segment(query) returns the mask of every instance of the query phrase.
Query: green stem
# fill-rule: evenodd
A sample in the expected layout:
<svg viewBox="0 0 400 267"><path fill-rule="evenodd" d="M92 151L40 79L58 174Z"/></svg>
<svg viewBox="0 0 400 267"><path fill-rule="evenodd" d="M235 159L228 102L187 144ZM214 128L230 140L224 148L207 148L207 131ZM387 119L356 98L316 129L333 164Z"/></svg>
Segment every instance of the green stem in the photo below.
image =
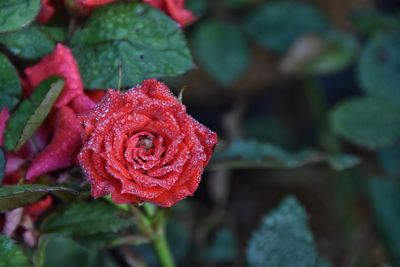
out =
<svg viewBox="0 0 400 267"><path fill-rule="evenodd" d="M339 140L337 138L331 131L329 124L329 120L327 104L323 89L319 83L315 78L306 78L304 84L305 91L308 101L311 113L316 124L319 133L318 136L319 145L325 150L333 154L340 153L341 149Z"/></svg>
<svg viewBox="0 0 400 267"><path fill-rule="evenodd" d="M165 229L166 227L165 210L157 209L154 205L148 204L144 204L141 208L135 207L137 206L132 206L132 211L137 219L139 223L139 228L141 233L150 240L153 246L155 252L160 263L161 267L175 267L175 263L170 250L168 243L166 239Z"/></svg>
<svg viewBox="0 0 400 267"><path fill-rule="evenodd" d="M152 243L157 256L162 267L175 267L175 263L171 254L168 243L166 239L165 231L163 229L162 231L154 236L153 239Z"/></svg>

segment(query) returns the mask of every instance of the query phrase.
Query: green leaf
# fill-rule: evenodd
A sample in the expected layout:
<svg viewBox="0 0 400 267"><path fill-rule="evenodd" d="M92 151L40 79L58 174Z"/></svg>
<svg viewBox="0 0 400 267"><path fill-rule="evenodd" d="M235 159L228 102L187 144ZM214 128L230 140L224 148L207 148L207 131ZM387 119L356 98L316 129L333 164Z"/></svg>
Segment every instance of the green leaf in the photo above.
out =
<svg viewBox="0 0 400 267"><path fill-rule="evenodd" d="M357 48L357 43L354 37L344 32L334 31L330 31L323 35L323 45L322 52L317 56L308 62L303 66L306 72L316 74L325 74L334 72L339 71L343 69L349 65L354 59L356 54Z"/></svg>
<svg viewBox="0 0 400 267"><path fill-rule="evenodd" d="M14 243L14 241L5 236L1 235L0 236L0 266L3 267L28 267L30 266L28 258L25 256L22 250L19 246Z"/></svg>
<svg viewBox="0 0 400 267"><path fill-rule="evenodd" d="M98 253L101 251L92 250L82 245L68 236L60 234L47 234L49 235L44 235L40 238L38 247L34 254L33 261L35 267L53 267L57 266L62 267L78 266L87 267L98 267L107 266L102 263L104 253Z"/></svg>
<svg viewBox="0 0 400 267"><path fill-rule="evenodd" d="M261 143L254 140L239 140L234 141L226 148L222 150L217 150L214 154L210 168L218 168L222 166L227 169L269 168L297 168L309 164L321 163L322 162L327 163L334 169L340 171L344 169L350 168L359 163L359 159L353 156L344 154L334 155L329 155L310 149L305 149L298 152L289 152L275 145L267 143Z"/></svg>
<svg viewBox="0 0 400 267"><path fill-rule="evenodd" d="M400 22L399 18L390 14L383 13L376 9L365 9L363 10L359 10L355 12L352 18L354 24L359 32L365 35L369 35L371 36L379 32L387 31L389 30L400 29Z"/></svg>
<svg viewBox="0 0 400 267"><path fill-rule="evenodd" d="M186 8L190 10L196 14L199 15L205 14L208 9L210 5L211 0L186 0L185 5L186 3Z"/></svg>
<svg viewBox="0 0 400 267"><path fill-rule="evenodd" d="M355 144L372 149L383 147L395 143L400 137L400 106L379 98L367 97L361 97L348 100L341 103L331 112L331 124L334 131Z"/></svg>
<svg viewBox="0 0 400 267"><path fill-rule="evenodd" d="M2 184L3 179L5 175L5 169L6 161L5 154L4 150L0 149L0 184Z"/></svg>
<svg viewBox="0 0 400 267"><path fill-rule="evenodd" d="M10 52L19 57L25 59L31 60L40 58L49 53L55 48L56 43L62 41L66 35L65 30L61 28L40 26L36 25L32 25L19 31L0 35L0 43L4 45Z"/></svg>
<svg viewBox="0 0 400 267"><path fill-rule="evenodd" d="M3 0L0 4L0 33L5 32L15 31L20 29L26 26L33 21L36 17L39 11L41 0L6 0L8 1Z"/></svg>
<svg viewBox="0 0 400 267"><path fill-rule="evenodd" d="M215 236L205 253L204 258L207 262L233 262L235 258L235 253L236 249L235 244L235 239L233 234L231 230L227 228L225 228L218 231Z"/></svg>
<svg viewBox="0 0 400 267"><path fill-rule="evenodd" d="M400 104L400 87L398 86L400 83L400 49L400 31L388 32L377 36L371 39L363 51L358 66L358 76L362 89L368 94L372 96L382 98L388 101L395 101Z"/></svg>
<svg viewBox="0 0 400 267"><path fill-rule="evenodd" d="M316 263L317 257L316 248L314 242L313 236L307 224L307 216L306 212L299 202L294 197L288 197L280 203L278 207L267 215L263 220L261 227L254 232L249 242L247 253L247 261L251 267L263 267L267 266L276 267L289 267L293 266L300 267L313 267Z"/></svg>
<svg viewBox="0 0 400 267"><path fill-rule="evenodd" d="M49 193L56 192L67 192L71 194L78 194L74 190L67 188L59 186L50 186L38 184L33 184L31 185L13 185L0 187L0 212L3 212L34 203L44 196Z"/></svg>
<svg viewBox="0 0 400 267"><path fill-rule="evenodd" d="M71 41L73 52L78 62L84 82L86 88L96 89L101 88L115 88L118 83L118 74L119 66L122 66L122 86L130 87L148 78L153 78L179 75L193 67L192 59L182 32L177 23L172 20L162 12L147 5L131 3L120 3L102 7L95 10L83 28L75 32Z"/></svg>
<svg viewBox="0 0 400 267"><path fill-rule="evenodd" d="M249 48L243 35L239 29L233 25L214 20L207 20L198 25L194 34L194 51L197 58L200 63L210 75L223 85L227 85L237 80L246 69L250 62L250 53Z"/></svg>
<svg viewBox="0 0 400 267"><path fill-rule="evenodd" d="M60 212L53 214L46 219L40 228L44 232L60 232L77 235L88 235L103 232L116 232L124 228L131 226L135 222L129 213L122 212L117 208L107 203L98 201L97 202L85 203L77 203L70 205Z"/></svg>
<svg viewBox="0 0 400 267"><path fill-rule="evenodd" d="M0 79L0 107L7 106L9 110L12 110L17 104L20 100L21 94L22 94L21 87L18 75L16 70L12 64L4 54L0 54L0 74L1 72Z"/></svg>
<svg viewBox="0 0 400 267"><path fill-rule="evenodd" d="M396 143L396 144L389 147L387 147L383 148L378 151L379 159L380 162L384 170L390 175L396 176L400 176L400 143Z"/></svg>
<svg viewBox="0 0 400 267"><path fill-rule="evenodd" d="M52 107L62 90L64 85L64 81L55 77L51 77L40 84L29 99L23 100L15 112L13 112L7 125L5 132L4 144L7 149L16 151L23 146L28 139L32 136L45 119L51 110Z"/></svg>
<svg viewBox="0 0 400 267"><path fill-rule="evenodd" d="M400 186L398 182L393 180L374 179L369 182L370 195L374 214L373 218L375 219L379 231L384 240L390 254L396 265L400 265L400 196Z"/></svg>
<svg viewBox="0 0 400 267"><path fill-rule="evenodd" d="M275 3L267 3L256 9L248 15L244 21L244 25L249 34L258 42L265 47L281 53L287 51L288 49L297 38L307 33L320 33L330 29L327 21L319 10L310 5L294 2L277 2Z"/></svg>

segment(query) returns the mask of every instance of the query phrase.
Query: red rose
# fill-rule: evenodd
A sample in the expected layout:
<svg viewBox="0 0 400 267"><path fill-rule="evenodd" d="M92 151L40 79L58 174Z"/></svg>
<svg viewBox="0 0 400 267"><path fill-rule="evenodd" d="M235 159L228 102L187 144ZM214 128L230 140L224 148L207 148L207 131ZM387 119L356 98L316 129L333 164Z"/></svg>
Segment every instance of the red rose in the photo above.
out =
<svg viewBox="0 0 400 267"><path fill-rule="evenodd" d="M84 145L78 157L79 162L91 184L93 197L98 197L110 194L116 203L139 203L144 201L168 207L189 195L193 194L197 188L204 168L207 164L212 154L213 149L217 142L217 135L194 119L186 113L186 108L172 95L167 86L155 80L151 79L144 82L140 86L131 89L126 93L110 90L100 103L90 112L80 117Z"/></svg>
<svg viewBox="0 0 400 267"><path fill-rule="evenodd" d="M182 26L182 27L194 21L195 17L193 13L189 10L185 9L184 4L185 4L185 0L144 0L144 2L155 7L164 11L172 18Z"/></svg>

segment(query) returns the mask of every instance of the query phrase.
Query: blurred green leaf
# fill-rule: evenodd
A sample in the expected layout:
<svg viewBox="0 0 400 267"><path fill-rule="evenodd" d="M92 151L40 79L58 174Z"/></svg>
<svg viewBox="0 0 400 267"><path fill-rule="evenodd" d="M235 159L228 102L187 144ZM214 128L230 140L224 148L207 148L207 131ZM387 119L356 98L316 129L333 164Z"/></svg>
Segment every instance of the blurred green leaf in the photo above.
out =
<svg viewBox="0 0 400 267"><path fill-rule="evenodd" d="M23 146L28 139L32 136L42 123L50 112L52 107L62 90L64 85L64 81L56 77L51 77L40 84L29 99L23 100L16 110L12 113L7 125L4 138L4 145L7 149L16 151Z"/></svg>
<svg viewBox="0 0 400 267"><path fill-rule="evenodd" d="M123 212L111 205L107 203L99 201L88 203L75 203L68 206L60 212L54 213L47 218L45 220L41 226L41 231L46 232L62 232L67 234L80 235L89 235L102 232L116 232L124 228L126 228L134 224L135 222L130 213Z"/></svg>
<svg viewBox="0 0 400 267"><path fill-rule="evenodd" d="M86 88L90 89L109 88L115 88L118 83L119 66L122 66L122 86L131 87L147 78L153 78L180 75L194 66L181 29L176 22L171 19L162 12L147 5L131 3L120 3L101 7L95 10L82 28L76 31L72 38L71 43Z"/></svg>
<svg viewBox="0 0 400 267"><path fill-rule="evenodd" d="M50 186L38 184L33 184L31 185L9 185L0 187L0 212L4 212L10 210L30 204L34 203L47 194L53 192L61 191L70 193L71 194L76 194L76 192L71 189L59 186Z"/></svg>
<svg viewBox="0 0 400 267"><path fill-rule="evenodd" d="M11 110L17 105L20 100L21 94L22 94L21 87L18 75L16 70L12 64L5 55L0 53L0 74L1 72L0 79L0 107L8 107L9 110Z"/></svg>
<svg viewBox="0 0 400 267"><path fill-rule="evenodd" d="M0 235L0 266L5 267L28 267L30 266L28 258L25 256L22 250L19 246L14 243L14 241L3 235Z"/></svg>
<svg viewBox="0 0 400 267"><path fill-rule="evenodd" d="M400 176L400 143L395 144L395 145L383 148L378 151L379 157L380 162L383 168L388 174L396 176Z"/></svg>
<svg viewBox="0 0 400 267"><path fill-rule="evenodd" d="M323 258L318 258L317 262L315 266L318 267L333 267L333 266L327 259Z"/></svg>
<svg viewBox="0 0 400 267"><path fill-rule="evenodd" d="M62 41L65 37L66 32L63 28L49 27L34 25L30 25L32 26L26 27L19 31L0 35L0 43L4 45L9 51L18 57L31 60L39 58L51 52L54 48L57 42Z"/></svg>
<svg viewBox="0 0 400 267"><path fill-rule="evenodd" d="M336 155L329 155L310 149L305 149L298 152L289 152L277 146L267 143L261 143L254 140L235 140L225 149L215 151L214 155L212 159L211 168L222 166L227 169L267 168L297 168L309 164L313 164L323 162L327 163L334 169L340 171L354 166L359 163L359 159L353 156L344 154Z"/></svg>
<svg viewBox="0 0 400 267"><path fill-rule="evenodd" d="M310 33L320 33L329 29L329 24L321 12L313 6L296 2L289 2L285 1L283 2L269 3L265 4L251 12L246 18L244 22L245 27L250 35L258 42L265 47L281 53L286 52L296 39L297 39L302 35Z"/></svg>
<svg viewBox="0 0 400 267"><path fill-rule="evenodd" d="M323 40L323 48L321 53L317 56L306 63L304 67L306 72L316 74L323 74L330 73L342 70L350 64L354 59L356 54L357 48L357 42L353 36L344 32L334 31L330 31L322 36Z"/></svg>
<svg viewBox="0 0 400 267"><path fill-rule="evenodd" d="M250 4L251 1L247 0L222 0L222 2L226 7L231 8L242 8L249 4Z"/></svg>
<svg viewBox="0 0 400 267"><path fill-rule="evenodd" d="M204 14L207 10L210 4L210 0L186 0L186 8L192 11L196 14Z"/></svg>
<svg viewBox="0 0 400 267"><path fill-rule="evenodd" d="M375 9L362 9L364 10L359 10L354 13L352 17L352 20L360 33L366 35L373 35L379 32L396 29L400 29L400 17L391 15L392 14L387 14Z"/></svg>
<svg viewBox="0 0 400 267"><path fill-rule="evenodd" d="M400 104L400 90L399 86L400 82L400 49L400 31L388 32L377 36L369 41L362 53L358 66L358 76L362 89L368 94L372 96L382 98L388 101L395 101Z"/></svg>
<svg viewBox="0 0 400 267"><path fill-rule="evenodd" d="M373 149L393 144L400 138L400 106L379 98L367 97L361 97L348 100L341 103L331 112L331 124L334 131L354 143L358 145Z"/></svg>
<svg viewBox="0 0 400 267"><path fill-rule="evenodd" d="M41 0L6 0L8 1L3 0L0 4L0 33L14 31L18 30L26 26L34 20L39 11Z"/></svg>
<svg viewBox="0 0 400 267"><path fill-rule="evenodd" d="M41 236L38 247L35 252L33 260L35 267L70 267L74 266L91 267L111 267L110 261L107 257L107 253L103 251L91 249L88 248L79 243L68 236L60 234L50 234Z"/></svg>
<svg viewBox="0 0 400 267"><path fill-rule="evenodd" d="M398 182L393 180L376 179L372 179L369 183L370 195L375 216L374 216L380 233L385 241L386 245L395 264L396 265L400 265L400 186Z"/></svg>
<svg viewBox="0 0 400 267"><path fill-rule="evenodd" d="M248 245L247 254L247 261L251 267L290 267L294 266L299 267L310 267L316 265L317 255L316 248L314 242L313 236L307 224L307 216L306 212L299 202L294 197L288 197L280 203L278 207L267 215L263 220L261 227L253 233Z"/></svg>
<svg viewBox="0 0 400 267"><path fill-rule="evenodd" d="M197 58L201 64L210 75L222 84L227 85L238 79L240 76L246 69L250 61L250 52L244 37L238 28L232 25L222 22L214 20L207 20L198 25L194 34L194 51Z"/></svg>
<svg viewBox="0 0 400 267"><path fill-rule="evenodd" d="M208 262L233 262L235 258L235 254L236 250L235 245L235 240L232 232L229 228L225 228L218 231L215 236L210 245L206 251L204 256L204 260Z"/></svg>

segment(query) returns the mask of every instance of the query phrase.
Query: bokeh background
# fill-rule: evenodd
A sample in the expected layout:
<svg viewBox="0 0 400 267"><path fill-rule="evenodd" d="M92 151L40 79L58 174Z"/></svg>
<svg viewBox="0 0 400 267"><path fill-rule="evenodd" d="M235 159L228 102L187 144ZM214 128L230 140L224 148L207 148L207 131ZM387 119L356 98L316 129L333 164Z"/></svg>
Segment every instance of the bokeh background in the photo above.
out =
<svg viewBox="0 0 400 267"><path fill-rule="evenodd" d="M193 199L181 202L172 211L172 221L169 226L169 237L175 256L182 266L306 266L307 258L297 258L287 251L302 249L318 255L318 266L400 266L400 144L400 2L396 0L323 0L306 1L220 0L189 0L186 5L198 15L198 21L185 29L198 68L183 76L166 80L176 93L183 92L183 101L192 115L218 133L221 138L213 160L207 170L200 188ZM285 217L285 212L300 206L306 211L306 216L302 213ZM151 261L150 250L144 246L139 251L144 255Z"/></svg>

